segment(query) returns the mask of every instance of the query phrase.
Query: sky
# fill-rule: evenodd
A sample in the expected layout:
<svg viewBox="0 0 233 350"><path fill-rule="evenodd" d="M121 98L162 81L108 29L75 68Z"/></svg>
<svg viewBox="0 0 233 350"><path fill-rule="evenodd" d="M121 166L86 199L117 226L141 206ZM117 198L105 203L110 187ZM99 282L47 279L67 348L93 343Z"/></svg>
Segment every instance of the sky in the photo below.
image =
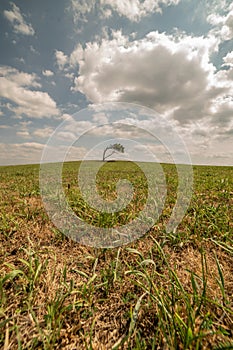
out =
<svg viewBox="0 0 233 350"><path fill-rule="evenodd" d="M72 145L73 151L67 153L66 160L83 159L92 150L92 158L100 157L103 147L116 137L127 147L126 157L131 154L145 154L150 150L159 161L166 161L166 153L186 147L193 164L233 165L233 2L226 0L71 0L23 0L13 1L1 0L0 7L0 165L39 163L45 146L55 131L54 157ZM165 142L164 134L170 135L168 146ZM121 127L111 124L113 120L120 123ZM150 130L155 137L149 137Z"/></svg>

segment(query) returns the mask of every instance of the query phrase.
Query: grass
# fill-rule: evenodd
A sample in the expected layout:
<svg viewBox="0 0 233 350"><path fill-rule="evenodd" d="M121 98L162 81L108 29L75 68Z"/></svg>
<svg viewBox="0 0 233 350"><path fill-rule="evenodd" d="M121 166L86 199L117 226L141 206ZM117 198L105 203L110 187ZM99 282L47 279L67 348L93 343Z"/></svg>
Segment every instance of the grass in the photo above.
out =
<svg viewBox="0 0 233 350"><path fill-rule="evenodd" d="M177 175L173 165L162 165L166 176L168 193L160 219L148 233L140 239L124 246L112 249L91 248L74 242L62 234L50 221L44 209L40 198L38 165L0 167L0 348L4 350L11 349L138 349L233 349L233 343L233 219L233 167L194 166L194 187L191 202L186 214L175 233L166 233L165 227L176 201ZM63 186L69 202L75 212L95 226L112 227L123 224L136 217L145 203L147 192L146 180L140 169L125 162L106 163L97 176L98 192L107 200L116 198L116 181L124 176L136 186L131 203L121 213L103 215L94 210L82 200L76 178L79 163L64 164L63 175Z"/></svg>

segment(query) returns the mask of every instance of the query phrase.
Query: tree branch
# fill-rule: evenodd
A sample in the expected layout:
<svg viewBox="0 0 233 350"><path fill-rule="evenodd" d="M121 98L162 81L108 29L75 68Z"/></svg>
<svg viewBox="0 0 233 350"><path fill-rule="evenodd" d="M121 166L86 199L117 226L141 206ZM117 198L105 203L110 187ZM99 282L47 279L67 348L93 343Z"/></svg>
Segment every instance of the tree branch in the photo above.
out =
<svg viewBox="0 0 233 350"><path fill-rule="evenodd" d="M109 157L115 153L116 153L115 149L114 151L105 157L105 153L103 159L104 160Z"/></svg>

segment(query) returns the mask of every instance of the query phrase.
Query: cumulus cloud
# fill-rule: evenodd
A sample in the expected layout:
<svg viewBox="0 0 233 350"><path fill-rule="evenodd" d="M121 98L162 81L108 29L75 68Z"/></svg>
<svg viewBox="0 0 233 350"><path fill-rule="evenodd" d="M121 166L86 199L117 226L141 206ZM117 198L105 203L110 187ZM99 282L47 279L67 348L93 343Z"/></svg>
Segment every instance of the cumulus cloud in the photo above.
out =
<svg viewBox="0 0 233 350"><path fill-rule="evenodd" d="M70 119L70 123L65 126L64 131L66 133L74 133L72 134L76 136L74 137L77 137L88 130L89 129L93 127L93 123L91 121L85 120L76 120L71 117Z"/></svg>
<svg viewBox="0 0 233 350"><path fill-rule="evenodd" d="M67 55L64 54L63 51L57 50L55 52L55 56L57 64L60 70L62 70L67 63L68 63L68 59Z"/></svg>
<svg viewBox="0 0 233 350"><path fill-rule="evenodd" d="M108 123L108 115L107 117L106 113L100 112L93 115L93 121L99 124L104 124Z"/></svg>
<svg viewBox="0 0 233 350"><path fill-rule="evenodd" d="M142 18L147 16L154 12L162 12L162 6L178 5L177 4L181 1L179 0L147 0L143 1L135 0L101 0L101 5L105 6L109 6L112 10L116 11L119 15L127 17L129 20L134 21L138 21ZM106 14L109 16L109 13Z"/></svg>
<svg viewBox="0 0 233 350"><path fill-rule="evenodd" d="M216 34L220 36L222 41L229 40L233 38L233 4L231 4L226 11L228 13L225 15L219 15L218 13L214 13L210 14L207 18L207 21L215 27L216 27L215 32Z"/></svg>
<svg viewBox="0 0 233 350"><path fill-rule="evenodd" d="M21 144L16 144L21 146L22 146L22 147L31 149L42 150L44 147L44 145L40 143L32 142L28 142Z"/></svg>
<svg viewBox="0 0 233 350"><path fill-rule="evenodd" d="M71 0L70 3L70 9L72 13L74 21L75 22L83 21L86 22L86 15L94 9L94 6L96 2L96 0L81 0L77 1L75 0Z"/></svg>
<svg viewBox="0 0 233 350"><path fill-rule="evenodd" d="M54 129L50 127L46 127L44 128L39 128L32 133L32 137L33 136L40 138L45 138L45 139L49 138L52 134L54 130Z"/></svg>
<svg viewBox="0 0 233 350"><path fill-rule="evenodd" d="M53 76L55 74L50 70L43 70L42 73L44 76L49 77Z"/></svg>
<svg viewBox="0 0 233 350"><path fill-rule="evenodd" d="M72 139L73 143L77 138L75 134L71 132L67 131L61 131L57 133L57 137L61 140L70 142Z"/></svg>
<svg viewBox="0 0 233 350"><path fill-rule="evenodd" d="M142 0L144 1L136 0L100 0L99 11L102 17L108 18L112 16L113 12L117 12L119 16L123 16L127 18L133 22L139 22L142 18L147 16L154 12L162 12L162 7L167 7L173 5L177 5L181 0ZM97 0L80 0L82 1L71 0L70 5L70 9L72 13L75 22L87 22L87 15L96 9Z"/></svg>
<svg viewBox="0 0 233 350"><path fill-rule="evenodd" d="M182 124L212 115L211 107L213 102L229 93L230 85L229 77L226 72L224 77L216 73L216 69L210 60L210 55L218 49L219 40L213 36L199 37L184 35L174 37L165 33L153 32L146 35L143 39L131 41L120 33L116 32L111 40L103 39L101 43L87 43L83 49L80 45L71 55L73 67L77 63L79 69L78 74L74 80L74 90L81 92L93 103L100 103L110 101L120 101L137 103L152 108L177 120ZM229 103L227 108L231 110Z"/></svg>
<svg viewBox="0 0 233 350"><path fill-rule="evenodd" d="M7 77L7 79L11 82L13 82L20 86L25 86L23 87L29 86L36 87L40 88L42 84L38 83L37 78L35 74L29 74L18 70L12 67L6 66L0 66L0 77Z"/></svg>
<svg viewBox="0 0 233 350"><path fill-rule="evenodd" d="M73 67L75 67L79 61L83 59L83 49L81 45L82 44L78 44L73 51L70 56L69 61L70 65Z"/></svg>
<svg viewBox="0 0 233 350"><path fill-rule="evenodd" d="M66 73L65 76L66 78L72 81L73 81L74 75L74 73Z"/></svg>
<svg viewBox="0 0 233 350"><path fill-rule="evenodd" d="M21 130L23 131L18 131L17 130L16 135L21 137L24 138L30 138L30 133L26 130Z"/></svg>
<svg viewBox="0 0 233 350"><path fill-rule="evenodd" d="M42 86L38 83L36 74L30 74L21 72L14 68L6 66L2 66L0 69L0 97L9 101L14 104L8 105L8 109L9 109L18 115L24 114L30 117L49 117L54 116L59 114L55 101L50 97L48 93L36 90L34 89Z"/></svg>
<svg viewBox="0 0 233 350"><path fill-rule="evenodd" d="M227 66L233 68L233 51L232 51L228 53L223 59L224 63L223 66Z"/></svg>
<svg viewBox="0 0 233 350"><path fill-rule="evenodd" d="M24 19L24 15L22 15L18 6L11 2L12 10L6 10L3 12L5 17L7 18L12 25L15 32L18 33L25 35L31 35L31 36L35 34L35 32L31 24L26 22Z"/></svg>
<svg viewBox="0 0 233 350"><path fill-rule="evenodd" d="M231 96L224 96L218 98L214 100L212 106L211 106L213 114L212 122L222 127L229 125L229 124L233 118L233 100Z"/></svg>

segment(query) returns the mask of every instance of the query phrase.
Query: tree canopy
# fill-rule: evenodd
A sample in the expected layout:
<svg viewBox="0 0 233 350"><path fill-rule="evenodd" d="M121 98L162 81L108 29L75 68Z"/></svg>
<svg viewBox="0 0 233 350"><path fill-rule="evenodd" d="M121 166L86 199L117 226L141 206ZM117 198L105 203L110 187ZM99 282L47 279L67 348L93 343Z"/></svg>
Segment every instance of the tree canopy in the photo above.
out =
<svg viewBox="0 0 233 350"><path fill-rule="evenodd" d="M115 143L115 144L107 146L104 151L103 154L103 161L104 161L115 153L119 152L120 153L124 153L124 146L119 143ZM108 151L111 150L111 152L107 154L107 150Z"/></svg>

